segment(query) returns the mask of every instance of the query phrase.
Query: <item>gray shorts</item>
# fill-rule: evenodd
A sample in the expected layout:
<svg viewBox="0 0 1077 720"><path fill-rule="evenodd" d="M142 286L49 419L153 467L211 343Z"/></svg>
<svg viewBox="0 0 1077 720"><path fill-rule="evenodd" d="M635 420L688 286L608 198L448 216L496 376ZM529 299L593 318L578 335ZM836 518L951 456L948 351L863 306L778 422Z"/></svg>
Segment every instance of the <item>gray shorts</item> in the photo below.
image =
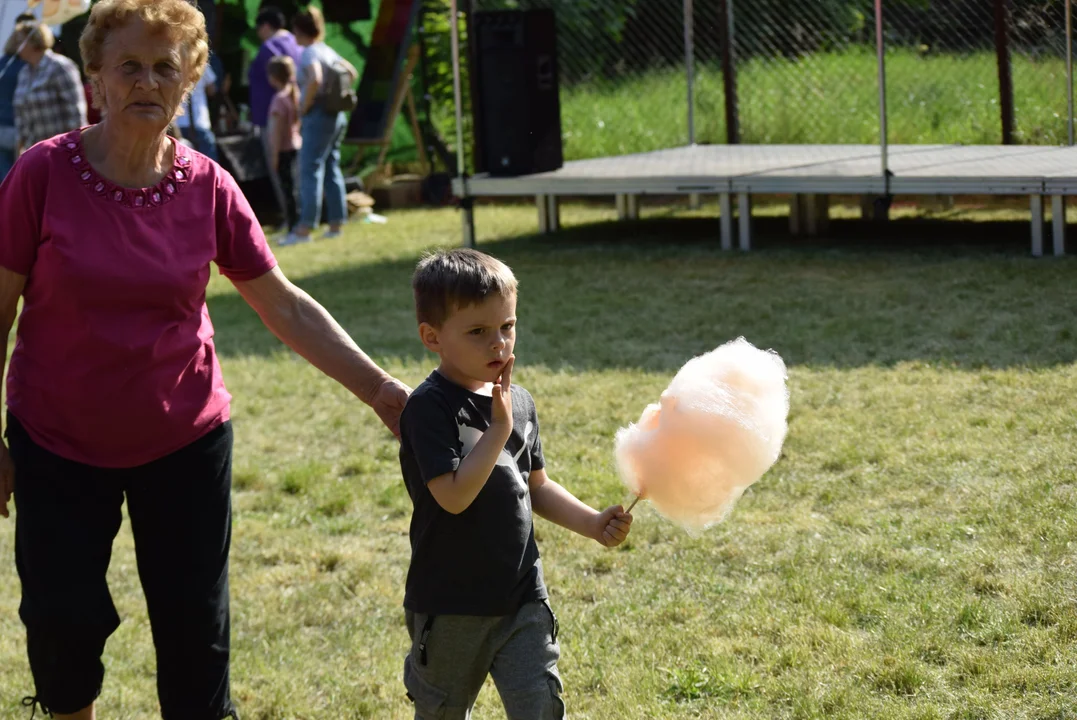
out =
<svg viewBox="0 0 1077 720"><path fill-rule="evenodd" d="M406 611L406 620L412 646L404 661L404 684L415 706L415 720L469 720L474 703L488 675L492 676L509 720L562 720L565 716L561 681L556 665L560 655L557 639L557 621L547 601L526 603L515 615L492 617L449 615L432 616Z"/></svg>

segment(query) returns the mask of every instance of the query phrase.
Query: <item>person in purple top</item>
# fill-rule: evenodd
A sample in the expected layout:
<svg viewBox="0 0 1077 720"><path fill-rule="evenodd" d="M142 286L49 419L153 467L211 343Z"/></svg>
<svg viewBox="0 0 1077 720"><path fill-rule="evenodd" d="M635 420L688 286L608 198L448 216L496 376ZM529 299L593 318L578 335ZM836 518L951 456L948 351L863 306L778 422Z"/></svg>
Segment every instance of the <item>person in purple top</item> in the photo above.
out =
<svg viewBox="0 0 1077 720"><path fill-rule="evenodd" d="M269 116L269 108L276 91L270 85L267 72L269 60L274 57L284 55L291 57L298 67L302 51L293 34L285 28L286 21L283 12L274 7L266 6L259 11L255 22L256 32L262 44L248 71L249 95L251 122L257 128L265 149L268 163L269 148L266 128ZM286 217L286 205L283 191L274 173L270 173L273 188L283 215Z"/></svg>
<svg viewBox="0 0 1077 720"><path fill-rule="evenodd" d="M268 80L267 71L269 60L273 57L286 54L298 65L302 51L292 33L285 28L285 17L281 11L272 7L263 7L256 18L256 32L262 44L248 71L248 77L250 92L250 108L252 124L264 130L268 122L268 113L270 104L275 93Z"/></svg>

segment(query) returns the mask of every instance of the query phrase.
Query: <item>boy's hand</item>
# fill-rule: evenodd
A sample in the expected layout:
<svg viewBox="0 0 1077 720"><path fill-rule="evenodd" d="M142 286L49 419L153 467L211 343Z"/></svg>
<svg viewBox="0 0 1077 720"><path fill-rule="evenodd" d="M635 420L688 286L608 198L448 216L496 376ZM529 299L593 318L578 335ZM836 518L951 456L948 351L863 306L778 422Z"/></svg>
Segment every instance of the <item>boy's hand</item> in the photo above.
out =
<svg viewBox="0 0 1077 720"><path fill-rule="evenodd" d="M615 505L595 515L595 533L593 537L600 543L607 547L615 547L624 542L629 533L632 521L632 515L625 512L621 505Z"/></svg>
<svg viewBox="0 0 1077 720"><path fill-rule="evenodd" d="M511 385L511 373L514 363L514 356L510 356L498 381L494 383L492 390L492 426L499 427L508 435L513 427L512 404L510 389Z"/></svg>

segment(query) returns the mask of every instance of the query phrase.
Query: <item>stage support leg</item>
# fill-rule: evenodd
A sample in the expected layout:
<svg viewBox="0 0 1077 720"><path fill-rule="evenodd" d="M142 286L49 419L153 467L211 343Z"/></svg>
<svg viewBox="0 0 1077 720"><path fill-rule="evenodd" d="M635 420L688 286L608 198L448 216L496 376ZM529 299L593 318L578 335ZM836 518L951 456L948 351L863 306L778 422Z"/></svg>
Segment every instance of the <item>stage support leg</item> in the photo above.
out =
<svg viewBox="0 0 1077 720"><path fill-rule="evenodd" d="M690 193L689 196L689 208L692 210L697 210L701 209L702 205L702 198L700 193Z"/></svg>
<svg viewBox="0 0 1077 720"><path fill-rule="evenodd" d="M733 222L732 199L730 193L721 193L719 197L720 211L720 218L721 246L722 250L733 250Z"/></svg>
<svg viewBox="0 0 1077 720"><path fill-rule="evenodd" d="M639 217L638 200L638 196L626 194L619 194L615 195L618 220L637 220Z"/></svg>
<svg viewBox="0 0 1077 720"><path fill-rule="evenodd" d="M794 237L800 236L803 231L803 215L804 197L799 194L794 194L790 196L789 207L789 234Z"/></svg>
<svg viewBox="0 0 1077 720"><path fill-rule="evenodd" d="M1053 241L1053 253L1056 257L1065 255L1066 228L1066 197L1063 195L1052 196L1052 219Z"/></svg>
<svg viewBox="0 0 1077 720"><path fill-rule="evenodd" d="M1030 195L1031 223L1031 253L1033 257L1041 257L1043 253L1044 215L1043 196L1039 194Z"/></svg>
<svg viewBox="0 0 1077 720"><path fill-rule="evenodd" d="M545 234L550 232L550 222L548 196L544 195L536 195L536 206L538 214L538 218L539 234Z"/></svg>
<svg viewBox="0 0 1077 720"><path fill-rule="evenodd" d="M750 250L751 244L751 199L749 193L738 193L739 233L740 250L745 251Z"/></svg>
<svg viewBox="0 0 1077 720"><path fill-rule="evenodd" d="M789 215L789 229L791 235L798 236L805 234L810 237L825 235L829 232L829 195L821 194L796 194L791 197Z"/></svg>
<svg viewBox="0 0 1077 720"><path fill-rule="evenodd" d="M805 196L806 213L805 222L807 233L810 237L825 236L829 231L829 195L821 194L813 194Z"/></svg>
<svg viewBox="0 0 1077 720"><path fill-rule="evenodd" d="M860 204L861 220L866 221L870 221L874 220L875 212L875 197L871 195L860 195Z"/></svg>
<svg viewBox="0 0 1077 720"><path fill-rule="evenodd" d="M552 195L546 196L546 206L547 228L546 232L556 232L560 229L559 208L559 201L558 196Z"/></svg>

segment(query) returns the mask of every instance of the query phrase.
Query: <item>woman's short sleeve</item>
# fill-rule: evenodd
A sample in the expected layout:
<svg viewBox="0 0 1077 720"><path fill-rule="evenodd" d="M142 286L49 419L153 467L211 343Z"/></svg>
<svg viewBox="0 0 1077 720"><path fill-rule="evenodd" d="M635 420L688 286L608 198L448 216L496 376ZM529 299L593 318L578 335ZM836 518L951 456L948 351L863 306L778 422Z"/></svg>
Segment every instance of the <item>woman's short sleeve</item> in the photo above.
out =
<svg viewBox="0 0 1077 720"><path fill-rule="evenodd" d="M3 221L0 231L0 265L11 271L25 276L29 275L34 263L41 240L45 199L48 187L49 159L42 147L35 147L24 153L15 164L11 171L0 185L0 217Z"/></svg>
<svg viewBox="0 0 1077 720"><path fill-rule="evenodd" d="M226 172L220 171L217 178L216 203L217 264L222 275L233 281L248 281L258 278L273 269L277 263L254 211L233 178Z"/></svg>

